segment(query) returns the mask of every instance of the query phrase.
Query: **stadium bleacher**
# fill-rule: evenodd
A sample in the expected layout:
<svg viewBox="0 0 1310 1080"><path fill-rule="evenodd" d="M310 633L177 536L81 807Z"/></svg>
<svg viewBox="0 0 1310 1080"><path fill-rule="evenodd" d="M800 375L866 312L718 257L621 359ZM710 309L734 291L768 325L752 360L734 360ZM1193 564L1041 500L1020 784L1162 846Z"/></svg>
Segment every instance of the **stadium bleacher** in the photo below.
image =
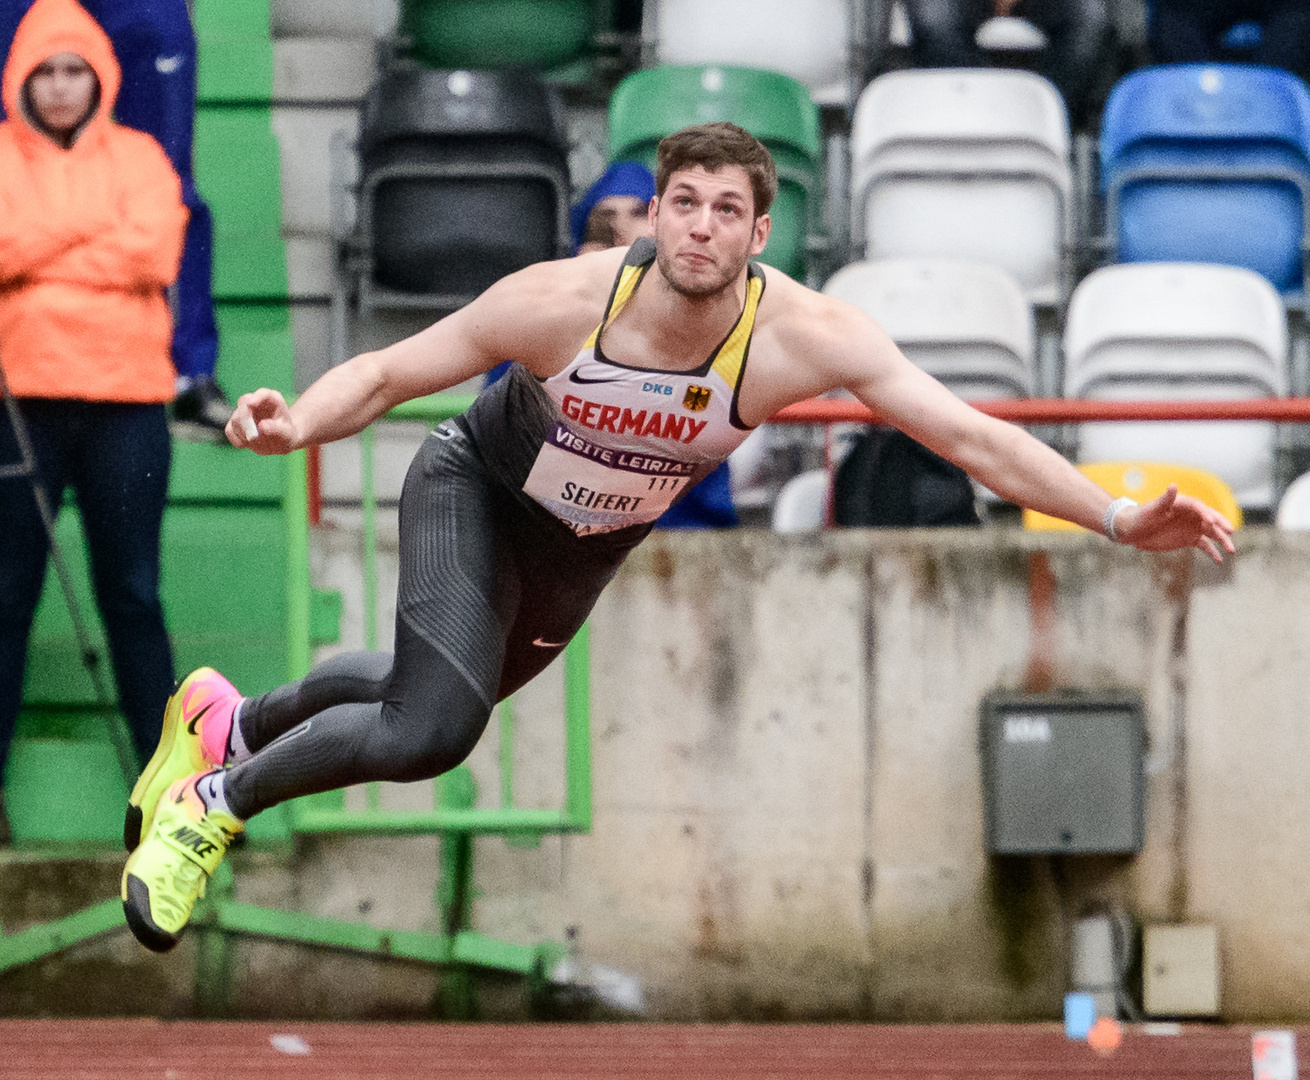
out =
<svg viewBox="0 0 1310 1080"><path fill-rule="evenodd" d="M521 265L566 255L568 201L588 184L586 140L601 160L653 161L658 138L687 124L728 118L754 132L775 154L781 181L765 262L865 310L882 324L908 357L967 399L1032 399L1051 393L1086 401L1273 399L1305 391L1304 271L1310 215L1310 93L1295 77L1267 69L1209 64L1123 73L1082 170L1059 92L1032 72L999 68L923 72L892 70L897 53L870 37L863 0L646 1L643 42L591 0L403 0L396 25L381 25L376 6L345 0L195 0L202 63L196 131L196 176L215 216L215 295L223 343L220 374L236 392L266 384L288 391L311 380L293 377L292 327L307 361L319 363L326 334L303 315L323 316L329 292L365 306L384 294L412 306L449 310ZM304 669L314 638L300 463L195 444L178 447L165 537L164 592L180 668L214 662L248 690L263 690ZM115 841L124 791L61 601L50 582L35 629L24 720L6 788L19 842ZM1183 468L1206 471L1249 519L1302 529L1310 519L1310 475L1286 487L1298 437L1265 420L1072 424L1050 438L1115 493L1152 491ZM793 533L826 525L832 466L799 469L771 506L772 528ZM327 138L342 132L354 166L328 183ZM77 804L51 802L47 776L85 776ZM327 201L349 198L351 244L338 244ZM462 773L438 796L457 814L475 807ZM295 828L270 813L252 838L287 840ZM65 547L79 548L76 515L67 507L59 526ZM992 28L1008 59L1020 52L1011 26ZM503 829L514 844L551 830ZM79 595L90 608L86 567L77 565Z"/></svg>
<svg viewBox="0 0 1310 1080"><path fill-rule="evenodd" d="M619 50L648 64L625 73L598 66L554 95L518 64L551 75L597 56L616 33L592 3L407 1L397 27L379 25L376 6L253 0L237 5L197 4L195 19L202 52L195 167L215 216L215 293L224 339L224 374L237 388L256 381L291 386L289 300L322 301L327 288L295 284L342 273L327 233L320 131L363 113L361 194L378 200L361 217L377 286L460 302L514 267L563 254L565 201L592 179L569 166L589 128L576 122L599 96L607 102L601 158L652 161L659 137L690 122L730 118L756 133L776 154L782 181L765 261L862 307L885 325L910 358L968 397L1033 397L1049 390L1089 399L1283 396L1304 389L1296 364L1310 185L1310 93L1292 74L1241 65L1187 65L1127 72L1109 96L1093 171L1080 173L1058 92L1032 72L1000 69L868 72L869 57L891 57L851 2L806 6L804 21L785 0L728 10L662 0L645 5L645 50ZM1161 457L1210 469L1228 481L1245 511L1272 512L1284 490L1289 439L1267 423L1082 425L1071 448L1079 461ZM277 551L285 476L265 460L236 475L210 446L180 448L170 529L201 535L186 523L210 504L269 515L267 551ZM49 597L36 626L31 700L51 703L71 640ZM386 194L387 169L426 174L407 194ZM1041 367L1053 348L1063 359L1055 376ZM253 667L245 681L262 685L274 676ZM441 280L440 267L456 267L466 279ZM184 643L183 604L170 608ZM480 112L478 135L460 110ZM839 85L861 87L858 98L833 92Z"/></svg>

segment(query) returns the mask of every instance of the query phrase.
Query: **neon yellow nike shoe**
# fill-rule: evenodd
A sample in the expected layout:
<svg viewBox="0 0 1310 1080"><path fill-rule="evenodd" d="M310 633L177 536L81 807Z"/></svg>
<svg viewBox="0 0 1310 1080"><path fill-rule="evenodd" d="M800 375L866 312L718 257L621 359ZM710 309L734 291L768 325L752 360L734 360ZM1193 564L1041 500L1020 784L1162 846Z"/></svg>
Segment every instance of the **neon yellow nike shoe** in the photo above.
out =
<svg viewBox="0 0 1310 1080"><path fill-rule="evenodd" d="M130 853L141 842L160 796L177 780L223 764L234 711L242 698L234 686L213 668L203 667L186 676L165 707L160 743L135 784L129 797L124 826L124 846Z"/></svg>
<svg viewBox="0 0 1310 1080"><path fill-rule="evenodd" d="M243 823L227 813L207 808L195 785L213 769L176 781L158 802L146 837L128 858L121 880L121 893L127 925L142 944L156 952L167 952L178 943L197 899L204 895L206 882L220 864L231 841L245 829Z"/></svg>

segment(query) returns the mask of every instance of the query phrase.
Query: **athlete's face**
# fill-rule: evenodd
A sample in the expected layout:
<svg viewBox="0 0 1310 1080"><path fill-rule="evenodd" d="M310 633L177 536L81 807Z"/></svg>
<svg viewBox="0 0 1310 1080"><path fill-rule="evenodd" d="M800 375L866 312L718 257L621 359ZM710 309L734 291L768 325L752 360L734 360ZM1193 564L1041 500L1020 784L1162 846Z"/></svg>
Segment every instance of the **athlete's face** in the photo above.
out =
<svg viewBox="0 0 1310 1080"><path fill-rule="evenodd" d="M741 275L749 258L764 251L771 223L768 214L754 217L753 194L746 169L733 165L711 172L699 165L672 173L663 195L652 201L650 212L660 272L674 290L691 298L707 298L731 286Z"/></svg>

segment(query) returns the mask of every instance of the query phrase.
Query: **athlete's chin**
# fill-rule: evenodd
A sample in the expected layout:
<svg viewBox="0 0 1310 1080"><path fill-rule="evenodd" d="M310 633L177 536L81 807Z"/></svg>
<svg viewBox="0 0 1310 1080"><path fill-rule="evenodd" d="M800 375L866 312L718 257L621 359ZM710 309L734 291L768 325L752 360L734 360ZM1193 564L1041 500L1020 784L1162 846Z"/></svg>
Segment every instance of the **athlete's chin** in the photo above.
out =
<svg viewBox="0 0 1310 1080"><path fill-rule="evenodd" d="M736 275L726 275L714 264L705 264L690 268L679 266L672 267L665 275L674 291L687 298L700 299L717 295L731 285Z"/></svg>

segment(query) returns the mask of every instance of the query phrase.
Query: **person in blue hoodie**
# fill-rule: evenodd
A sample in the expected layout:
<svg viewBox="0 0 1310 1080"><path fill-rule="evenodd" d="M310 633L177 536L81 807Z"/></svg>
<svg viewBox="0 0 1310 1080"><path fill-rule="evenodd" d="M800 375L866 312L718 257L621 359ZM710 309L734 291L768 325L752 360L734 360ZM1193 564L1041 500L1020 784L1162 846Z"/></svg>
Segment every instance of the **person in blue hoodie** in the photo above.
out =
<svg viewBox="0 0 1310 1080"><path fill-rule="evenodd" d="M177 377L174 417L220 433L232 410L214 377L219 345L211 292L212 258L212 217L195 187L192 165L192 144L195 108L197 47L186 0L81 0L81 4L108 34L123 75L114 120L150 134L160 143L183 184L183 199L189 211L182 265L176 287L172 357ZM0 61L8 55L16 29L34 0L0 0Z"/></svg>

